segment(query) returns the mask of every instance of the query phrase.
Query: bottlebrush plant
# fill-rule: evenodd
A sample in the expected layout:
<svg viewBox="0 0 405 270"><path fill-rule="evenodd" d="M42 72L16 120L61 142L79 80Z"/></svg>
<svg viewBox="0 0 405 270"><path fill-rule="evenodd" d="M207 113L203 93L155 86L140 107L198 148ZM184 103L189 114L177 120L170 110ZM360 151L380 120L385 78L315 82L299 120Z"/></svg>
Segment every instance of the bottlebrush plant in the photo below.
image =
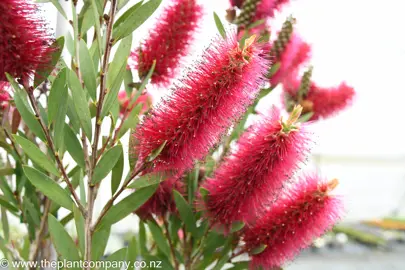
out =
<svg viewBox="0 0 405 270"><path fill-rule="evenodd" d="M333 226L342 217L342 199L332 193L338 180L326 181L315 172L305 172L305 166L313 141L310 130L312 122L334 115L351 102L355 91L345 83L335 88L321 87L311 81L312 67L300 76L302 67L310 61L310 47L294 29L295 18L289 17L279 31L269 28L268 23L287 1L247 0L231 1L227 16L231 24L226 31L220 19L214 12L214 19L219 31L198 60L180 77L182 59L190 54L190 47L204 21L204 1L190 0L154 0L133 2L115 0L93 1L71 0L71 15L56 1L51 1L71 27L66 36L52 38L52 30L42 18L37 3L31 0L1 0L0 5L0 97L1 122L0 197L2 228L0 250L8 260L38 262L55 259L51 254L57 254L58 261L83 262L77 268L103 268L99 262L125 261L135 269L135 261L143 261L146 268L179 269L278 269ZM107 248L108 238L126 216L137 216L138 223L133 225L135 233L128 239L128 244L110 254ZM263 114L256 111L257 103L279 85L283 88L284 111L270 105ZM133 43L133 36L138 35L138 28L160 7L155 24L139 45ZM164 88L173 82L173 86L160 101L156 101L152 89L158 87ZM24 236L20 238L10 229L16 220L25 227ZM247 128L247 118L256 114L257 121ZM106 193L104 186L111 186Z"/></svg>

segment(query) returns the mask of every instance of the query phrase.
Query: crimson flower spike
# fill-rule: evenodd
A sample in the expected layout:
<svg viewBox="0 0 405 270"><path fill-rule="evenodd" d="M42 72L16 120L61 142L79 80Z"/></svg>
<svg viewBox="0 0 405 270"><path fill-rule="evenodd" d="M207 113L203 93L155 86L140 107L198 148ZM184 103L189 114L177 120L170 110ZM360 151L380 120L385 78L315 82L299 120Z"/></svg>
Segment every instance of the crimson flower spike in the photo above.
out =
<svg viewBox="0 0 405 270"><path fill-rule="evenodd" d="M1 82L0 80L0 112L1 112L8 106L10 98L10 93L9 95L10 90L10 86L8 82Z"/></svg>
<svg viewBox="0 0 405 270"><path fill-rule="evenodd" d="M5 74L6 72L19 79L27 79L34 74L37 69L48 65L51 59L51 53L50 45L52 41L48 31L45 26L45 22L37 15L37 5L30 0L0 0L0 81L7 81Z"/></svg>
<svg viewBox="0 0 405 270"><path fill-rule="evenodd" d="M216 171L213 177L208 179L202 186L210 193L205 199L203 207L211 221L221 227L227 232L232 223L238 221L249 223L255 220L260 213L273 201L285 182L298 169L299 163L303 162L307 156L310 144L309 133L305 125L297 123L302 108L298 106L286 121L281 121L279 110L275 109L266 117L252 127L242 135L237 144L237 150L230 154Z"/></svg>
<svg viewBox="0 0 405 270"><path fill-rule="evenodd" d="M242 49L239 45L235 33L228 33L226 40L219 38L209 47L203 55L201 60L174 89L167 99L163 99L162 103L151 111L150 115L146 116L135 135L140 144L135 152L139 153L139 161L143 161L157 149L164 144L163 149L153 163L155 171L173 170L183 171L191 168L195 160L202 159L219 140L232 124L237 119L243 114L256 97L264 81L265 75L269 67L269 62L262 57L262 48L254 36L246 40Z"/></svg>
<svg viewBox="0 0 405 270"><path fill-rule="evenodd" d="M129 68L138 70L139 77L143 78L151 68L156 59L156 64L152 78L152 83L167 85L174 77L180 61L182 57L188 55L191 41L199 22L202 17L202 9L200 5L197 5L197 0L175 0L174 3L167 7L158 21L151 31L148 37L144 42L141 47L132 52L130 56Z"/></svg>
<svg viewBox="0 0 405 270"><path fill-rule="evenodd" d="M252 226L247 226L242 233L245 244L245 250L251 253L252 258L250 268L257 270L260 266L265 269L271 269L282 266L286 261L291 260L303 249L311 245L314 239L319 237L333 226L341 217L343 211L342 202L339 197L330 195L330 192L337 186L338 181L335 179L327 183L317 175L308 175L303 177L291 188L280 194L280 199L275 202L269 210ZM255 250L264 249L261 253L255 254Z"/></svg>
<svg viewBox="0 0 405 270"><path fill-rule="evenodd" d="M337 86L331 87L320 87L313 82L309 82L307 93L300 93L300 85L302 84L297 78L290 78L283 83L286 106L288 110L288 104L294 103L295 104L301 104L303 107L303 112L313 114L309 120L317 120L327 118L334 115L348 107L352 102L355 95L354 88L343 82Z"/></svg>

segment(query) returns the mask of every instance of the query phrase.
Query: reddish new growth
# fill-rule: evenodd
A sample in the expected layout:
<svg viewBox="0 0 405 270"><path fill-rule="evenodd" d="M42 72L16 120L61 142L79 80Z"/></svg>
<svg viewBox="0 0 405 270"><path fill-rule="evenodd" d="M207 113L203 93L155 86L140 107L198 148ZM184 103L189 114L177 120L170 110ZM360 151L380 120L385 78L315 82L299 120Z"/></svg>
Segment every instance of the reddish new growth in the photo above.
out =
<svg viewBox="0 0 405 270"><path fill-rule="evenodd" d="M2 111L8 106L10 98L9 91L10 91L10 87L9 83L0 81L0 111Z"/></svg>
<svg viewBox="0 0 405 270"><path fill-rule="evenodd" d="M246 244L246 250L250 252L255 249L263 245L267 246L264 251L256 255L252 255L251 268L256 270L259 265L266 269L270 269L281 266L287 261L292 259L304 248L308 247L312 243L314 239L321 236L324 232L332 227L339 219L342 213L342 203L340 199L328 193L335 188L338 183L336 179L328 183L321 181L317 175L314 175L304 177L294 185L294 187L284 192L280 197L264 215L251 227L247 227L243 233L243 238Z"/></svg>
<svg viewBox="0 0 405 270"><path fill-rule="evenodd" d="M271 85L276 85L292 75L292 73L296 73L302 64L309 60L311 48L309 44L305 43L297 34L293 34L288 44L282 53L279 59L275 60L281 64L278 70L270 79Z"/></svg>
<svg viewBox="0 0 405 270"><path fill-rule="evenodd" d="M148 37L144 42L141 47L132 52L130 58L130 68L138 70L139 75L142 79L151 68L156 59L156 64L152 78L152 83L161 84L168 84L175 75L176 70L179 65L180 59L188 54L191 41L202 15L202 8L198 5L196 0L174 0L175 3L165 9L163 15L159 18L157 23L151 31Z"/></svg>
<svg viewBox="0 0 405 270"><path fill-rule="evenodd" d="M309 133L305 130L305 126L295 123L300 114L299 107L286 122L281 122L279 110L274 109L272 113L243 134L237 145L237 150L232 153L215 172L213 178L207 180L202 186L208 190L209 194L205 202L205 208L213 222L224 226L226 231L234 221L253 222L259 213L274 200L277 193L298 167L300 162L304 162L309 150Z"/></svg>
<svg viewBox="0 0 405 270"><path fill-rule="evenodd" d="M285 101L291 103L302 104L304 113L312 112L313 114L310 120L317 120L335 115L347 107L351 104L355 94L353 87L348 86L344 81L340 85L333 87L320 87L311 81L308 93L304 93L300 99L298 92L300 83L297 79L290 79L283 83L285 95ZM288 108L288 103L286 107Z"/></svg>
<svg viewBox="0 0 405 270"><path fill-rule="evenodd" d="M26 79L34 74L35 70L42 68L49 64L51 58L50 49L51 38L45 26L45 22L38 17L36 4L29 0L0 0L0 81L8 81L4 72L10 73L13 77Z"/></svg>
<svg viewBox="0 0 405 270"><path fill-rule="evenodd" d="M151 111L137 131L136 136L139 142L138 154L140 162L144 161L152 152L167 142L159 156L153 161L155 171L161 171L171 169L182 171L191 168L195 160L202 159L219 140L232 124L237 119L245 112L247 107L251 104L258 93L263 82L264 76L268 69L268 62L261 57L262 49L253 37L246 40L244 48L240 47L234 35L229 34L226 40L220 38L213 43L204 54L201 61L197 65L174 90L168 100L164 99L161 105Z"/></svg>
<svg viewBox="0 0 405 270"><path fill-rule="evenodd" d="M138 209L136 213L141 219L146 219L152 214L163 217L167 212L175 212L176 208L175 203L173 197L173 190L177 190L181 192L183 188L183 184L181 180L177 177L171 177L161 183L160 183L156 191L149 200Z"/></svg>

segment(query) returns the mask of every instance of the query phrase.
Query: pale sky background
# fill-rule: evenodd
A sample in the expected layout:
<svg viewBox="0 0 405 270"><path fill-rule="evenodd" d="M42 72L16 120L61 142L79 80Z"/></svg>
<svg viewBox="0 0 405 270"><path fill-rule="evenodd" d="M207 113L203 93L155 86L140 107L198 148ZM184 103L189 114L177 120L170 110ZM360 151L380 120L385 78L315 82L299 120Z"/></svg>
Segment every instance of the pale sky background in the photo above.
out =
<svg viewBox="0 0 405 270"><path fill-rule="evenodd" d="M402 109L405 96L405 87L402 81L405 76L405 36L402 29L405 24L404 8L405 0L295 0L278 15L273 25L276 32L286 17L291 14L297 19L297 28L302 37L313 46L311 63L314 67L313 79L319 84L326 86L339 84L343 79L355 88L357 95L352 107L335 117L315 124L317 143L313 151L314 155L313 166L318 167L322 174L330 178L338 178L341 183L338 191L345 196L347 212L346 220L351 221L366 218L381 217L391 213L402 200L403 209L405 205L405 131ZM229 7L228 0L206 0L200 2L204 5L206 17L198 35L193 49L197 54L201 52L201 48L207 47L217 31L211 14L215 10L224 21L225 10ZM153 17L135 32L134 46L146 36L148 30L154 25ZM261 108L266 108L281 101L279 88L266 101L261 103ZM54 9L46 5L46 16L54 26L56 14ZM116 229L124 231L132 226L121 225ZM164 0L156 15L158 15L164 5L168 0ZM161 93L154 88L155 93Z"/></svg>

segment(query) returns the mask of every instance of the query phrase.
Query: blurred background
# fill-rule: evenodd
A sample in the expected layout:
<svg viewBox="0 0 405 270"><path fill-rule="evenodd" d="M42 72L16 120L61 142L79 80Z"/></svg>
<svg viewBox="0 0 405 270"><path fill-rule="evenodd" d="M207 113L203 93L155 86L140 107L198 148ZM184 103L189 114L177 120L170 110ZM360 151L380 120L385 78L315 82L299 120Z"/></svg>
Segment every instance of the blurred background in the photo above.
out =
<svg viewBox="0 0 405 270"><path fill-rule="evenodd" d="M405 96L405 87L403 82L405 57L405 38L402 27L405 23L403 12L404 0L388 0L384 1L370 0L292 0L290 4L277 14L272 29L278 31L286 17L291 14L297 19L296 27L303 38L312 45L312 59L309 64L314 65L313 80L322 86L338 85L342 80L355 87L356 97L352 106L335 117L317 122L314 126L317 139L309 166L315 167L328 178L338 178L341 183L337 191L345 197L346 213L341 229L316 242L313 249L305 252L286 269L340 269L405 269L405 244L401 244L405 238L400 225L405 223L405 192L405 132L402 109ZM228 0L201 0L205 7L205 23L202 25L193 49L197 56L203 48L208 46L217 33L212 14L215 10L225 24L226 10L229 6ZM117 246L121 246L125 234L136 229L133 224L134 217L130 217L113 227L117 237L111 239L108 249L115 250ZM65 33L67 26L57 18L57 12L50 3L45 3L43 7L45 16L56 31L57 36ZM277 89L260 104L259 108L264 111L272 105L281 106L281 90ZM138 30L134 42L137 46L154 22L153 17ZM164 90L151 89L157 103ZM69 12L70 2L60 1L64 8ZM167 0L163 0L163 4L155 15L159 15L162 7ZM388 219L390 230L383 221ZM184 65L188 64L191 59L186 59Z"/></svg>

